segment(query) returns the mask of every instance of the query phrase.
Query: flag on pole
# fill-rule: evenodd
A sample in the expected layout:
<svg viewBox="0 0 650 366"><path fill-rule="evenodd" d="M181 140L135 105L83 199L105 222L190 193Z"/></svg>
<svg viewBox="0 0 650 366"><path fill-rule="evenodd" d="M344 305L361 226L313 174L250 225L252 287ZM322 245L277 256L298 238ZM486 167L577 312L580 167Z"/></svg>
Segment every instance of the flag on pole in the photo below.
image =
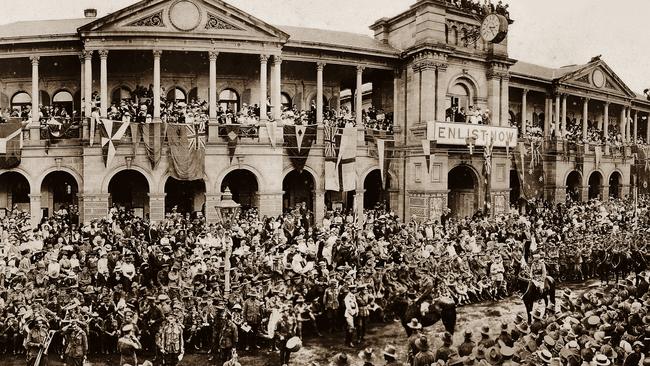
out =
<svg viewBox="0 0 650 366"><path fill-rule="evenodd" d="M338 147L337 140L337 135L338 127L330 126L324 126L324 146L325 168L325 190L336 191L340 190L338 169L337 168L337 151ZM340 141L340 134L339 137L339 143Z"/></svg>
<svg viewBox="0 0 650 366"><path fill-rule="evenodd" d="M353 127L345 127L343 131L337 164L341 166L342 184L342 191L346 192L351 191L356 189L356 173L355 169L356 157L356 140L357 128L352 126Z"/></svg>
<svg viewBox="0 0 650 366"><path fill-rule="evenodd" d="M17 167L21 161L22 148L23 144L22 139L23 123L18 119L14 118L5 123L0 124L0 169L9 169Z"/></svg>
<svg viewBox="0 0 650 366"><path fill-rule="evenodd" d="M102 119L100 131L102 137L101 138L102 155L106 167L108 167L112 161L116 153L116 148L115 143L120 141L124 136L130 124L129 122L121 122L108 119Z"/></svg>

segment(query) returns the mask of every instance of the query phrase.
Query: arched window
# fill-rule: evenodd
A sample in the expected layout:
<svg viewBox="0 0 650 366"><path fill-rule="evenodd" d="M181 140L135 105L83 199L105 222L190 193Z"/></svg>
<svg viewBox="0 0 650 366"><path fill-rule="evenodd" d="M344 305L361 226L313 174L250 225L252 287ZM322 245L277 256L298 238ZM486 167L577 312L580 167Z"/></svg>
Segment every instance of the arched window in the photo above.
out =
<svg viewBox="0 0 650 366"><path fill-rule="evenodd" d="M219 93L219 106L225 111L229 109L236 113L239 111L239 95L235 90L231 89L225 89Z"/></svg>
<svg viewBox="0 0 650 366"><path fill-rule="evenodd" d="M198 89L199 88L195 87L189 90L188 97L190 102L193 101L198 101Z"/></svg>
<svg viewBox="0 0 650 366"><path fill-rule="evenodd" d="M20 111L23 107L30 106L32 101L31 96L27 93L22 91L17 93L12 97L11 101L11 105L12 109L16 109Z"/></svg>
<svg viewBox="0 0 650 366"><path fill-rule="evenodd" d="M44 106L49 106L51 105L50 101L50 97L48 93L46 91L40 90L39 93L39 104L40 104Z"/></svg>
<svg viewBox="0 0 650 366"><path fill-rule="evenodd" d="M124 86L120 86L117 88L113 90L111 97L111 103L114 104L118 105L124 100L130 100L132 97L132 93L130 89L128 87Z"/></svg>
<svg viewBox="0 0 650 366"><path fill-rule="evenodd" d="M73 110L73 97L71 93L65 90L62 90L55 93L52 99L53 101L53 106L60 108L65 109L69 116L71 115Z"/></svg>
<svg viewBox="0 0 650 366"><path fill-rule="evenodd" d="M281 102L283 109L290 109L293 107L291 98L288 94L283 92L282 94L281 92Z"/></svg>
<svg viewBox="0 0 650 366"><path fill-rule="evenodd" d="M470 92L467 86L461 83L457 83L452 86L449 92L449 98L447 107L457 107L457 111L463 108L467 111L470 104Z"/></svg>
<svg viewBox="0 0 650 366"><path fill-rule="evenodd" d="M172 87L167 94L167 101L180 102L185 102L187 98L186 99L186 94L181 88L177 87Z"/></svg>

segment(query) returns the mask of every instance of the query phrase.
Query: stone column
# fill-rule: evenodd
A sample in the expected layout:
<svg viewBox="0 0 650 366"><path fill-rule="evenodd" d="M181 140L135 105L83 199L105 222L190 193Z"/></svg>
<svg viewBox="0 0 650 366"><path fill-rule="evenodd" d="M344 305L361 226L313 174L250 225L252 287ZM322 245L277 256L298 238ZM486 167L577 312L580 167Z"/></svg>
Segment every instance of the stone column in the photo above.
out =
<svg viewBox="0 0 650 366"><path fill-rule="evenodd" d="M609 102L605 102L604 104L603 121L603 137L606 139L608 135L609 121Z"/></svg>
<svg viewBox="0 0 650 366"><path fill-rule="evenodd" d="M161 50L153 50L153 58L154 62L153 69L153 96L154 112L153 119L160 119L161 111L160 102L161 104L161 84L161 74L160 63L162 52Z"/></svg>
<svg viewBox="0 0 650 366"><path fill-rule="evenodd" d="M149 214L151 222L159 222L164 219L165 211L165 201L166 193L149 193ZM207 211L207 204L206 209Z"/></svg>
<svg viewBox="0 0 650 366"><path fill-rule="evenodd" d="M282 111L281 98L281 69L282 59L280 55L274 55L273 60L273 71L272 69L273 75L272 92L273 116L275 120L280 120Z"/></svg>
<svg viewBox="0 0 650 366"><path fill-rule="evenodd" d="M325 211L325 191L314 191L314 198L315 199L314 206L314 211L315 225L317 226L321 225L324 217Z"/></svg>
<svg viewBox="0 0 650 366"><path fill-rule="evenodd" d="M568 130L567 115L567 103L568 95L563 93L562 98L562 103L561 122L562 122L561 127L561 131Z"/></svg>
<svg viewBox="0 0 650 366"><path fill-rule="evenodd" d="M631 108L626 106L625 111L625 134L626 138L625 140L626 142L630 142L632 136L631 135L630 127L631 121Z"/></svg>
<svg viewBox="0 0 650 366"><path fill-rule="evenodd" d="M633 142L636 143L637 139L638 134L637 136L638 118L638 111L634 111L633 128Z"/></svg>
<svg viewBox="0 0 650 366"><path fill-rule="evenodd" d="M520 132L522 136L526 133L527 129L527 94L529 90L527 89L523 89L522 92L522 98L521 119L521 132Z"/></svg>
<svg viewBox="0 0 650 366"><path fill-rule="evenodd" d="M80 101L81 105L76 108L80 108L79 109L82 116L91 115L85 111L85 75L85 69L84 54L83 52L78 55L80 62Z"/></svg>
<svg viewBox="0 0 650 366"><path fill-rule="evenodd" d="M91 116L93 106L92 95L92 57L94 51L90 50L87 50L82 52L84 55L85 64L84 69L85 82L84 83L85 88L84 91L84 97L85 105L84 109L87 117Z"/></svg>
<svg viewBox="0 0 650 366"><path fill-rule="evenodd" d="M219 222L220 217L217 211L216 206L220 203L221 199L221 192L214 194L207 194L206 192L205 199L206 199L205 204L205 216L207 224Z"/></svg>
<svg viewBox="0 0 650 366"><path fill-rule="evenodd" d="M79 208L84 211L83 214L84 220L87 222L105 217L108 212L108 207L109 193L87 193L83 195L83 208Z"/></svg>
<svg viewBox="0 0 650 366"><path fill-rule="evenodd" d="M561 98L559 93L556 93L555 98L554 112L555 120L555 132L556 138L560 138L562 134L561 131L560 109Z"/></svg>
<svg viewBox="0 0 650 366"><path fill-rule="evenodd" d="M407 85L411 91L407 92L408 97L407 101L408 101L409 106L407 110L413 112L409 112L409 116L413 113L416 124L422 123L421 112L421 96L420 98L421 90L421 75L420 66L416 64L412 66L413 73L412 82ZM406 77L408 78L408 74Z"/></svg>
<svg viewBox="0 0 650 366"><path fill-rule="evenodd" d="M30 56L30 60L32 65L32 99L31 97L32 105L32 113L31 117L32 121L29 132L30 134L30 140L40 140L40 129L39 104L40 100L39 85L39 64L40 56Z"/></svg>
<svg viewBox="0 0 650 366"><path fill-rule="evenodd" d="M545 102L545 108L544 129L544 137L549 137L550 135L550 124L552 117L552 113L551 111L552 109L550 105L551 104L551 100L548 95L546 95Z"/></svg>
<svg viewBox="0 0 650 366"><path fill-rule="evenodd" d="M626 141L626 130L625 128L626 108L625 106L621 106L621 110L619 122L619 130L621 134L623 141Z"/></svg>
<svg viewBox="0 0 650 366"><path fill-rule="evenodd" d="M498 126L501 124L500 105L500 97L501 93L500 84L500 76L495 74L493 75L488 75L488 109L490 110L491 122L492 126Z"/></svg>
<svg viewBox="0 0 650 366"><path fill-rule="evenodd" d="M501 126L509 126L508 120L509 118L509 75L504 75L501 79L501 100L500 104L501 112ZM511 122L516 123L514 120Z"/></svg>
<svg viewBox="0 0 650 366"><path fill-rule="evenodd" d="M437 98L436 81L436 68L434 64L423 63L420 67L421 90L420 91L420 105L421 121L425 122L434 121L436 117L437 110L436 105L438 97Z"/></svg>
<svg viewBox="0 0 650 366"><path fill-rule="evenodd" d="M444 122L446 115L445 101L447 93L448 76L447 69L449 64L443 63L438 63L436 69L436 99L435 120Z"/></svg>
<svg viewBox="0 0 650 366"><path fill-rule="evenodd" d="M219 53L211 50L208 54L209 58L209 118L211 122L215 121L217 117L217 97L216 68L216 61Z"/></svg>
<svg viewBox="0 0 650 366"><path fill-rule="evenodd" d="M30 211L31 221L32 227L36 227L42 218L41 203L41 194L29 194L30 204Z"/></svg>
<svg viewBox="0 0 650 366"><path fill-rule="evenodd" d="M269 57L268 55L262 54L260 57L260 93L259 97L260 117L260 121L266 121L267 119L267 65Z"/></svg>
<svg viewBox="0 0 650 366"><path fill-rule="evenodd" d="M323 71L325 66L325 62L317 62L317 79L316 112L316 121L319 125L323 123Z"/></svg>
<svg viewBox="0 0 650 366"><path fill-rule="evenodd" d="M103 118L107 116L108 104L107 67L108 50L99 50L100 62L100 114Z"/></svg>
<svg viewBox="0 0 650 366"><path fill-rule="evenodd" d="M363 72L365 68L359 64L356 68L356 98L355 102L356 116L356 125L361 127L362 123L362 116L363 96L363 92L362 88L363 82Z"/></svg>
<svg viewBox="0 0 650 366"><path fill-rule="evenodd" d="M583 103L582 131L583 139L587 140L588 132L588 108L589 98L584 98Z"/></svg>
<svg viewBox="0 0 650 366"><path fill-rule="evenodd" d="M394 69L393 72L393 119L395 125L399 125L400 118L398 118L399 102L399 90L398 86L400 78L401 73L399 69Z"/></svg>
<svg viewBox="0 0 650 366"><path fill-rule="evenodd" d="M365 190L357 190L355 191L354 200L354 207L355 213L357 217L358 222L362 225L365 223L364 216L364 194Z"/></svg>

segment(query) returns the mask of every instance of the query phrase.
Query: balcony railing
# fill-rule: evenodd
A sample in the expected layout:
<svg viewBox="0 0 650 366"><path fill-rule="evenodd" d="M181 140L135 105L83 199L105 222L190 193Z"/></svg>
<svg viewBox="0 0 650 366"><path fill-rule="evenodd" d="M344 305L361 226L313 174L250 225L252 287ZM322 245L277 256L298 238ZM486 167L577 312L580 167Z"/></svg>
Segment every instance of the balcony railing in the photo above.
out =
<svg viewBox="0 0 650 366"><path fill-rule="evenodd" d="M232 133L236 134L240 138L259 138L259 134L260 126L256 125L229 124L224 125L218 125L218 136L222 138L227 138Z"/></svg>
<svg viewBox="0 0 650 366"><path fill-rule="evenodd" d="M56 140L77 139L81 137L81 118L73 118L52 117L50 118L42 118L40 121L40 140Z"/></svg>

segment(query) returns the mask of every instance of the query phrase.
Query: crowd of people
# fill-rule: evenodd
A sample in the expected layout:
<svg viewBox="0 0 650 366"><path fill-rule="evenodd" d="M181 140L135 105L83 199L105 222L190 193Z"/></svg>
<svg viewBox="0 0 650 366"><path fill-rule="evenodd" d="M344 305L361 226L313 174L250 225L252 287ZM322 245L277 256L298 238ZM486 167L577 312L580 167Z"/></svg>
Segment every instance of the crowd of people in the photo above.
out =
<svg viewBox="0 0 650 366"><path fill-rule="evenodd" d="M483 2L476 0L446 0L448 4L469 13L474 14L478 16L484 16L492 13L496 13L504 16L508 19L510 19L509 9L509 4L505 4L500 0L495 4L494 4L492 0L483 0Z"/></svg>
<svg viewBox="0 0 650 366"><path fill-rule="evenodd" d="M85 356L119 352L122 364L134 365L143 358L173 366L188 352L208 352L214 364L232 363L238 353L256 352L261 347L280 351L281 364L289 364L291 352L303 342L324 333L343 334L346 346L363 349L365 333L370 322L390 321L400 314L393 301L406 296L412 301L425 292L433 299L446 299L460 305L517 294L520 276L543 285L545 273L561 280L584 280L599 275L603 282L612 281L606 270L615 258L646 259L644 235L649 223L649 201L642 200L634 211L631 201L615 200L551 205L541 201L528 204L526 215L514 210L494 218L480 214L462 219L444 215L440 221L403 221L394 213L381 208L367 211L362 219L343 211L328 211L318 224L304 204L278 217L260 217L255 209L244 212L234 221L207 225L202 218L171 212L159 223L136 217L131 210L115 207L106 218L76 225L63 210L32 228L28 213L10 209L0 221L3 258L0 262L0 350L7 354L24 353L32 361L49 341L51 357L64 354L74 364ZM434 340L416 332L407 345L392 345L383 352L385 358L408 359L411 365L430 365L438 359L458 366L458 359L490 362L510 356L525 364L540 365L553 358L574 355L580 361L600 365L618 364L638 352L646 351L649 318L646 273L620 287L564 297L558 312L534 313L531 325L523 319L504 325L495 344L493 331L486 329L478 344L454 347L445 335L445 345L433 352ZM336 365L356 361L356 357L339 354ZM365 349L360 357L374 358L373 350ZM420 329L415 318L408 323L413 330Z"/></svg>

